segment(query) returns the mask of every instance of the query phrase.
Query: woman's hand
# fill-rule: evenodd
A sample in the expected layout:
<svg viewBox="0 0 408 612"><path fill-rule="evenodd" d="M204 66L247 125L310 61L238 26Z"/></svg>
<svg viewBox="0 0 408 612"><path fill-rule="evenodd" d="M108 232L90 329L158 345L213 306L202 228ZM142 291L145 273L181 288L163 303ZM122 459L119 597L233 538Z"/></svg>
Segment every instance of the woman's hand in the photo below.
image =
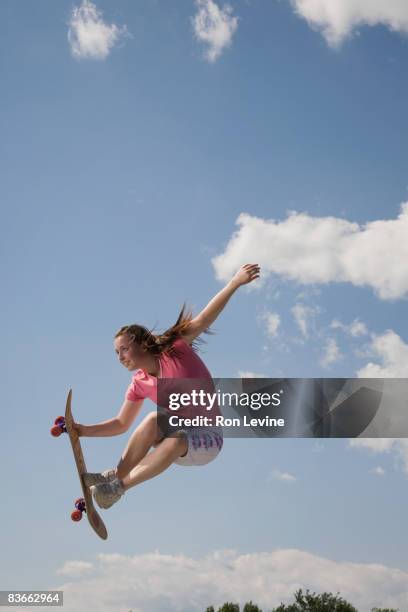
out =
<svg viewBox="0 0 408 612"><path fill-rule="evenodd" d="M231 280L231 283L237 288L242 285L247 284L253 281L258 278L259 278L260 274L260 266L257 264L246 264L241 267Z"/></svg>

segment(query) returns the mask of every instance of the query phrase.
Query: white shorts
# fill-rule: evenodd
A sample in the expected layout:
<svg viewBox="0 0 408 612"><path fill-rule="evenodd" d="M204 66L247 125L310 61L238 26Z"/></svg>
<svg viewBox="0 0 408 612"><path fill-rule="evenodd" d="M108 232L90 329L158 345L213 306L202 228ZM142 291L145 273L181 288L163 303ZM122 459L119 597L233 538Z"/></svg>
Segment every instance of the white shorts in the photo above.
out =
<svg viewBox="0 0 408 612"><path fill-rule="evenodd" d="M188 444L188 450L186 454L176 459L174 463L185 466L204 465L210 462L216 458L221 450L223 445L223 440L222 429L217 427L193 427L189 428L184 428L181 430L186 436Z"/></svg>

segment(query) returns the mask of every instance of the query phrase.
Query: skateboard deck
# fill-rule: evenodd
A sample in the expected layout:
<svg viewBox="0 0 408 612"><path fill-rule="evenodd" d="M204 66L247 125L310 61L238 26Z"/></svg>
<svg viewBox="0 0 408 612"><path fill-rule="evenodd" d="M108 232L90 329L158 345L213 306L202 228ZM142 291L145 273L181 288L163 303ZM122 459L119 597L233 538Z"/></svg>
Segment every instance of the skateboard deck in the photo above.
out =
<svg viewBox="0 0 408 612"><path fill-rule="evenodd" d="M67 397L65 413L65 421L63 424L69 436L83 494L83 499L78 499L75 504L77 509L72 515L72 519L76 521L82 517L82 513L84 510L92 528L100 538L106 540L108 535L103 521L96 510L94 506L92 495L90 489L83 483L83 474L87 472L86 466L78 434L73 427L74 420L72 414L71 408L72 390L70 390Z"/></svg>

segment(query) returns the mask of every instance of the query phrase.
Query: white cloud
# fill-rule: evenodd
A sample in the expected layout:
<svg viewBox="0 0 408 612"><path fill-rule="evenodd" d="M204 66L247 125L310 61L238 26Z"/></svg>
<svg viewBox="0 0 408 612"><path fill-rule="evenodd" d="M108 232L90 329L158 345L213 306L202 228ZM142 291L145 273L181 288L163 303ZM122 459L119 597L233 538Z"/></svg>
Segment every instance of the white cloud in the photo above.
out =
<svg viewBox="0 0 408 612"><path fill-rule="evenodd" d="M89 0L83 0L81 6L73 8L69 24L68 39L73 56L79 59L86 58L100 60L105 59L113 48L127 31L126 26L120 27L114 24L108 24L103 21L102 12Z"/></svg>
<svg viewBox="0 0 408 612"><path fill-rule="evenodd" d="M385 470L380 466L378 466L374 468L369 472L375 475L382 476L385 474Z"/></svg>
<svg viewBox="0 0 408 612"><path fill-rule="evenodd" d="M294 482L296 481L296 477L291 474L287 472L282 472L278 469L274 469L272 472L271 476L273 479L280 480L286 482Z"/></svg>
<svg viewBox="0 0 408 612"><path fill-rule="evenodd" d="M221 8L212 0L196 0L197 11L196 15L192 18L192 22L194 33L197 39L208 46L205 56L209 62L215 62L219 57L225 48L231 45L233 36L238 26L238 18L232 15L232 7L227 4Z"/></svg>
<svg viewBox="0 0 408 612"><path fill-rule="evenodd" d="M368 334L368 331L366 325L362 322L357 319L355 319L349 326L348 330L350 334L352 337L356 337L366 335Z"/></svg>
<svg viewBox="0 0 408 612"><path fill-rule="evenodd" d="M57 574L61 575L65 575L74 577L78 577L84 574L89 572L93 569L93 565L91 563L82 561L67 561L62 567L57 570Z"/></svg>
<svg viewBox="0 0 408 612"><path fill-rule="evenodd" d="M239 371L238 373L238 377L241 378L267 378L267 376L266 375L253 372L249 371Z"/></svg>
<svg viewBox="0 0 408 612"><path fill-rule="evenodd" d="M311 27L322 32L328 44L334 47L339 46L359 25L368 25L373 26L380 24L387 26L391 30L404 33L408 33L408 3L404 0L290 0L291 4L298 15L306 20Z"/></svg>
<svg viewBox="0 0 408 612"><path fill-rule="evenodd" d="M364 448L376 453L389 452L394 445L395 441L394 439L386 438L358 438L349 440L349 446L359 448Z"/></svg>
<svg viewBox="0 0 408 612"><path fill-rule="evenodd" d="M81 612L87 610L96 610L103 612L185 612L204 610L211 604L217 607L228 600L243 603L252 599L264 610L277 606L283 601L288 603L293 601L293 594L297 587L317 592L339 592L362 612L368 612L374 605L405 609L408 598L408 572L375 563L366 564L331 560L297 549L283 549L269 552L241 554L235 551L218 551L201 558L155 553L130 556L115 554L99 555L95 562L93 575L80 578L58 586L64 593L64 612Z"/></svg>
<svg viewBox="0 0 408 612"><path fill-rule="evenodd" d="M256 217L244 213L240 214L236 222L239 228L231 237L224 252L212 259L217 278L222 281L229 280L238 267L247 261L255 261L261 265L263 278L273 274L307 285L346 282L359 287L370 287L383 299L401 298L408 295L408 267L404 264L408 259L408 202L401 206L401 212L396 219L371 221L362 226L336 217L313 217L305 213L291 213L285 221L277 222Z"/></svg>
<svg viewBox="0 0 408 612"><path fill-rule="evenodd" d="M370 362L367 364L356 373L359 378L408 378L408 346L393 330L389 330L380 336L373 336L370 349L380 360L381 364ZM392 452L402 464L403 471L408 475L408 439L392 438L357 438L349 441L350 447L366 449L376 453Z"/></svg>
<svg viewBox="0 0 408 612"><path fill-rule="evenodd" d="M390 329L380 336L374 336L371 345L371 350L380 360L381 364L369 362L356 373L359 378L408 378L408 346L401 338L401 337Z"/></svg>
<svg viewBox="0 0 408 612"><path fill-rule="evenodd" d="M336 319L331 322L330 328L335 329L341 329L345 333L353 337L357 337L367 335L368 331L366 325L362 322L357 319L353 320L353 322L348 325L344 324Z"/></svg>
<svg viewBox="0 0 408 612"><path fill-rule="evenodd" d="M325 350L323 355L319 363L324 367L328 367L339 360L342 356L338 346L336 340L332 338L328 338L326 342Z"/></svg>
<svg viewBox="0 0 408 612"><path fill-rule="evenodd" d="M388 453L392 452L402 464L403 472L408 475L408 439L390 438L358 438L349 440L349 447L368 450L374 453Z"/></svg>
<svg viewBox="0 0 408 612"><path fill-rule="evenodd" d="M309 325L309 321L319 312L319 309L315 307L309 307L301 303L297 303L291 310L294 317L295 321L304 337L308 339L309 333L308 329Z"/></svg>
<svg viewBox="0 0 408 612"><path fill-rule="evenodd" d="M267 332L269 336L273 337L277 335L278 329L280 325L281 321L280 315L277 313L271 312L267 312L269 313L264 314L262 318L266 321Z"/></svg>

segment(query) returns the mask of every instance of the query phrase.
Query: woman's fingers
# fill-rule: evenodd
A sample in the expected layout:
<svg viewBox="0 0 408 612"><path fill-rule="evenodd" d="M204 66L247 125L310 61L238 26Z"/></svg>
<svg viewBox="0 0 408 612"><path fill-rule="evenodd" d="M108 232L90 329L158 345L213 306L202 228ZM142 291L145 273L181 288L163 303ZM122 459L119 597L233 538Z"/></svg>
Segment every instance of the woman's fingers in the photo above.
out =
<svg viewBox="0 0 408 612"><path fill-rule="evenodd" d="M251 275L256 274L258 274L260 271L260 266L257 264L251 264L247 270Z"/></svg>
<svg viewBox="0 0 408 612"><path fill-rule="evenodd" d="M259 264L245 264L241 267L241 271L244 272L246 280L243 282L246 283L250 282L260 277L260 268Z"/></svg>
<svg viewBox="0 0 408 612"><path fill-rule="evenodd" d="M259 272L260 268L259 264L246 264L241 267L246 271L253 272L251 271L258 270Z"/></svg>

